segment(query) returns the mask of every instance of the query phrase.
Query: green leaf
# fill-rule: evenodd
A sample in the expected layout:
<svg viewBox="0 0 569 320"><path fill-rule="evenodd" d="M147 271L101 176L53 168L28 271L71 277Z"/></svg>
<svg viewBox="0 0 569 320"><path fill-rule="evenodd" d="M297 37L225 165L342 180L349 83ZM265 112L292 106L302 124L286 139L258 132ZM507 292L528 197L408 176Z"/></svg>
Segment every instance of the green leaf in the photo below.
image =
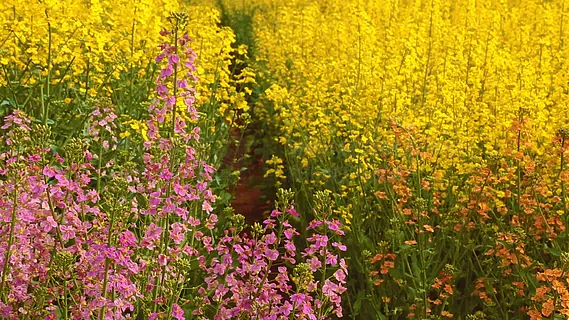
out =
<svg viewBox="0 0 569 320"><path fill-rule="evenodd" d="M245 150L249 150L255 142L255 136L253 135L247 135L245 139Z"/></svg>
<svg viewBox="0 0 569 320"><path fill-rule="evenodd" d="M383 314L378 312L377 315L377 319L382 320L387 320L388 318L384 315Z"/></svg>
<svg viewBox="0 0 569 320"><path fill-rule="evenodd" d="M546 243L544 246L547 251L554 256L559 257L561 255L561 251L558 249L546 246L548 245Z"/></svg>
<svg viewBox="0 0 569 320"><path fill-rule="evenodd" d="M364 302L365 298L365 291L361 290L363 291L359 291L356 298L354 303L353 308L356 314L360 312L358 311L361 310L362 303Z"/></svg>

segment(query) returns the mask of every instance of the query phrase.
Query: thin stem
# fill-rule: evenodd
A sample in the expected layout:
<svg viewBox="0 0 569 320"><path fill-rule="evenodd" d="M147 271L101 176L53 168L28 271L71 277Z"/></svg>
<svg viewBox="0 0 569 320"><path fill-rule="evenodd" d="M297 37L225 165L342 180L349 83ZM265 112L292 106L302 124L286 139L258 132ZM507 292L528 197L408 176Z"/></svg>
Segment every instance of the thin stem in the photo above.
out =
<svg viewBox="0 0 569 320"><path fill-rule="evenodd" d="M562 180L561 178L562 201L564 214L565 217L567 217L567 213L566 194L566 186L563 178ZM565 162L564 151L564 147L566 139L563 135L561 146L561 157L560 170L560 174L562 174L564 170Z"/></svg>
<svg viewBox="0 0 569 320"><path fill-rule="evenodd" d="M173 83L174 81L173 94L174 98L177 99L177 94L178 88L177 84L178 72L178 63L174 63L173 68L174 66L174 70L173 74L174 78ZM176 101L173 106L172 115L172 121L171 138L175 137L174 136L176 122L177 106L177 101ZM178 51L178 21L174 29L174 54L177 55Z"/></svg>
<svg viewBox="0 0 569 320"><path fill-rule="evenodd" d="M84 99L86 102L87 98L89 89L89 78L90 64L90 60L91 59L87 58L86 72L85 89Z"/></svg>
<svg viewBox="0 0 569 320"><path fill-rule="evenodd" d="M101 145L98 156L97 175L97 193L101 194L100 193L101 191L101 185L102 171L101 173L102 167L102 160L103 152L103 148Z"/></svg>
<svg viewBox="0 0 569 320"><path fill-rule="evenodd" d="M14 241L14 234L16 222L17 214L16 215L17 209L18 189L15 176L14 179L13 207L11 218L11 222L10 227L8 243L5 256L3 269L2 274L2 279L0 285L0 290L2 302L7 303L7 290L4 290L4 285L6 284L7 276L9 270L12 246Z"/></svg>
<svg viewBox="0 0 569 320"><path fill-rule="evenodd" d="M107 298L107 293L108 279L110 266L110 262L111 262L109 258L105 257L105 270L103 284L101 293L104 300ZM108 232L107 243L107 249L109 248L112 242L113 234L113 230L115 219L116 211L114 203L111 209L111 219L109 228ZM105 311L105 306L103 306L100 311L99 315L99 319L103 319Z"/></svg>
<svg viewBox="0 0 569 320"><path fill-rule="evenodd" d="M52 35L51 24L49 21L49 16L46 8L45 15L48 20L47 25L48 23L48 48L47 67L46 90L46 94L47 100L44 105L43 103L44 99L43 93L41 97L42 103L44 106L43 113L43 124L46 125L49 117L50 92L51 72L52 47Z"/></svg>

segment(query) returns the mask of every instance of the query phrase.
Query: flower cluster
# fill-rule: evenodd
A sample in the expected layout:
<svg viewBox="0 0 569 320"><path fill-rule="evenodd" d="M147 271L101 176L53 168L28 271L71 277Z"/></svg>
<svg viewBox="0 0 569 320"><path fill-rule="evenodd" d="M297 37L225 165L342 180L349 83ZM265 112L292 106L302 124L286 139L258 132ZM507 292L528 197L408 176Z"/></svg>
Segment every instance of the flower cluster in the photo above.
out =
<svg viewBox="0 0 569 320"><path fill-rule="evenodd" d="M120 122L115 106L105 98L92 108L82 136L70 138L60 149L51 149L53 135L49 126L35 123L24 113L16 110L4 119L0 159L0 317L8 319L29 318L56 319L60 316L75 319L173 318L181 320L188 314L202 318L226 319L241 316L263 319L294 317L301 319L328 319L333 315L342 316L341 295L346 291L347 263L339 254L348 248L337 239L345 233L340 222L325 215L311 222L304 250L297 249L300 233L293 228L287 219L299 216L292 204L292 193L283 191L279 193L279 206L263 224L241 234L239 219L227 230L218 225L218 217L214 212L216 199L209 185L217 172L205 159L200 137L196 84L196 55L190 46L192 39L177 28L188 18L183 14L174 14L175 22L173 31L163 31L162 36L173 39L173 43L164 43L156 60L160 68L156 80L156 97L150 105L146 122L147 138L142 144L142 153L133 157L116 155L125 151L124 141L120 137Z"/></svg>
<svg viewBox="0 0 569 320"><path fill-rule="evenodd" d="M119 148L117 117L108 101L93 108L84 138L72 138L62 149L62 154L52 152L48 145L50 136L49 127L34 124L19 110L5 118L2 129L6 131L3 142L10 149L1 154L0 202L2 206L0 259L1 293L0 312L4 318L15 318L23 314L36 318L65 314L77 319L93 318L118 319L141 313L151 317L169 313L178 315L181 309L178 303L181 287L189 273L180 262L192 256L195 249L188 244L187 234L216 220L215 215L210 215L215 198L207 184L212 178L213 168L198 157L193 141L199 140L199 127L190 127L172 107L172 101L180 100L193 110L194 92L189 82L194 80L192 74L181 74L181 65L194 70L194 54L189 48L189 37L183 36L174 47L163 45L163 55L168 61L157 80L158 97L151 107L148 124L153 130L144 146L146 151L142 156L143 171L139 171L137 164L130 162L119 163L116 158L104 157ZM176 83L177 90L169 93L166 82L173 82L173 72L183 76ZM186 53L183 63L175 53L176 47ZM165 115L174 122L167 126Z"/></svg>
<svg viewBox="0 0 569 320"><path fill-rule="evenodd" d="M208 260L201 260L200 267L206 272L205 285L198 290L204 299L194 313L202 316L207 319L208 309L218 310L216 319L230 319L244 317L258 319L278 319L294 317L296 319L328 319L331 315L342 316L341 296L346 290L346 278L348 273L346 261L339 254L346 250L346 246L334 239L344 234L338 220L313 220L308 229L312 234L307 240L309 244L305 249L299 250L294 243L300 234L289 222L289 218L300 216L289 202L281 201L281 208L273 210L270 217L261 224L255 224L250 233L240 234L231 229L225 231L225 235L214 244L210 237L203 236L202 241L212 254Z"/></svg>

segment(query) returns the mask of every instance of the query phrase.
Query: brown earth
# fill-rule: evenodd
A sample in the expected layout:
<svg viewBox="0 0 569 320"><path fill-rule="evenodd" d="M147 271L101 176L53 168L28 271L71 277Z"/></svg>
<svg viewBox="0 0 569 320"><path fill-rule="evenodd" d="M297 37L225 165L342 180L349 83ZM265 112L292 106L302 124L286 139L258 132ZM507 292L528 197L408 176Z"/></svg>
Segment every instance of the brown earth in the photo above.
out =
<svg viewBox="0 0 569 320"><path fill-rule="evenodd" d="M263 159L259 156L255 156L254 148L246 151L242 140L236 153L236 144L231 145L227 154L230 158L225 161L230 163L234 170L238 170L244 166L248 169L240 172L240 181L232 188L232 192L230 192L233 196L231 203L235 213L245 216L247 223L262 222L271 208L271 204L265 196L265 192L262 185L263 179ZM236 129L231 132L233 138L238 140L242 133ZM241 160L234 163L232 157L237 154L236 158ZM246 153L250 156L248 159L243 160Z"/></svg>

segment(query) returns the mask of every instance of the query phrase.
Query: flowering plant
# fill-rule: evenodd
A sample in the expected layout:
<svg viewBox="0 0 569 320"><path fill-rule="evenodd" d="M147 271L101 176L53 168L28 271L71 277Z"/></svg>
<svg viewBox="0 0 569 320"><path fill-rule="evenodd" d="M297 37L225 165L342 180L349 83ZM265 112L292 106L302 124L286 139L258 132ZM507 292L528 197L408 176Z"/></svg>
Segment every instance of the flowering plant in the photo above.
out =
<svg viewBox="0 0 569 320"><path fill-rule="evenodd" d="M189 314L202 318L212 314L218 319L247 315L252 318L267 319L295 315L300 318L323 319L332 314L342 316L340 295L345 291L346 263L338 254L345 246L332 238L344 234L339 223L325 215L311 223L312 236L307 239L309 246L298 255L293 237L299 234L286 219L298 215L291 203L292 193L280 192L280 206L263 225L256 225L248 234L238 234L238 223L223 231L213 208L216 198L208 186L216 170L204 160L196 102L194 54L189 36L178 34L187 16L175 13L173 31L164 31L161 35L174 38L173 44L164 43L156 62L162 66L156 81L156 99L149 105L148 134L139 158L126 160L112 156L123 147L118 136L120 124L110 101L102 101L94 107L83 136L71 138L57 153L48 147L52 136L49 126L36 124L24 113L17 110L7 116L1 129L5 131L2 142L7 148L0 155L0 317L10 319L63 319L186 318L184 309L193 308ZM320 281L314 280L314 274L320 275Z"/></svg>

